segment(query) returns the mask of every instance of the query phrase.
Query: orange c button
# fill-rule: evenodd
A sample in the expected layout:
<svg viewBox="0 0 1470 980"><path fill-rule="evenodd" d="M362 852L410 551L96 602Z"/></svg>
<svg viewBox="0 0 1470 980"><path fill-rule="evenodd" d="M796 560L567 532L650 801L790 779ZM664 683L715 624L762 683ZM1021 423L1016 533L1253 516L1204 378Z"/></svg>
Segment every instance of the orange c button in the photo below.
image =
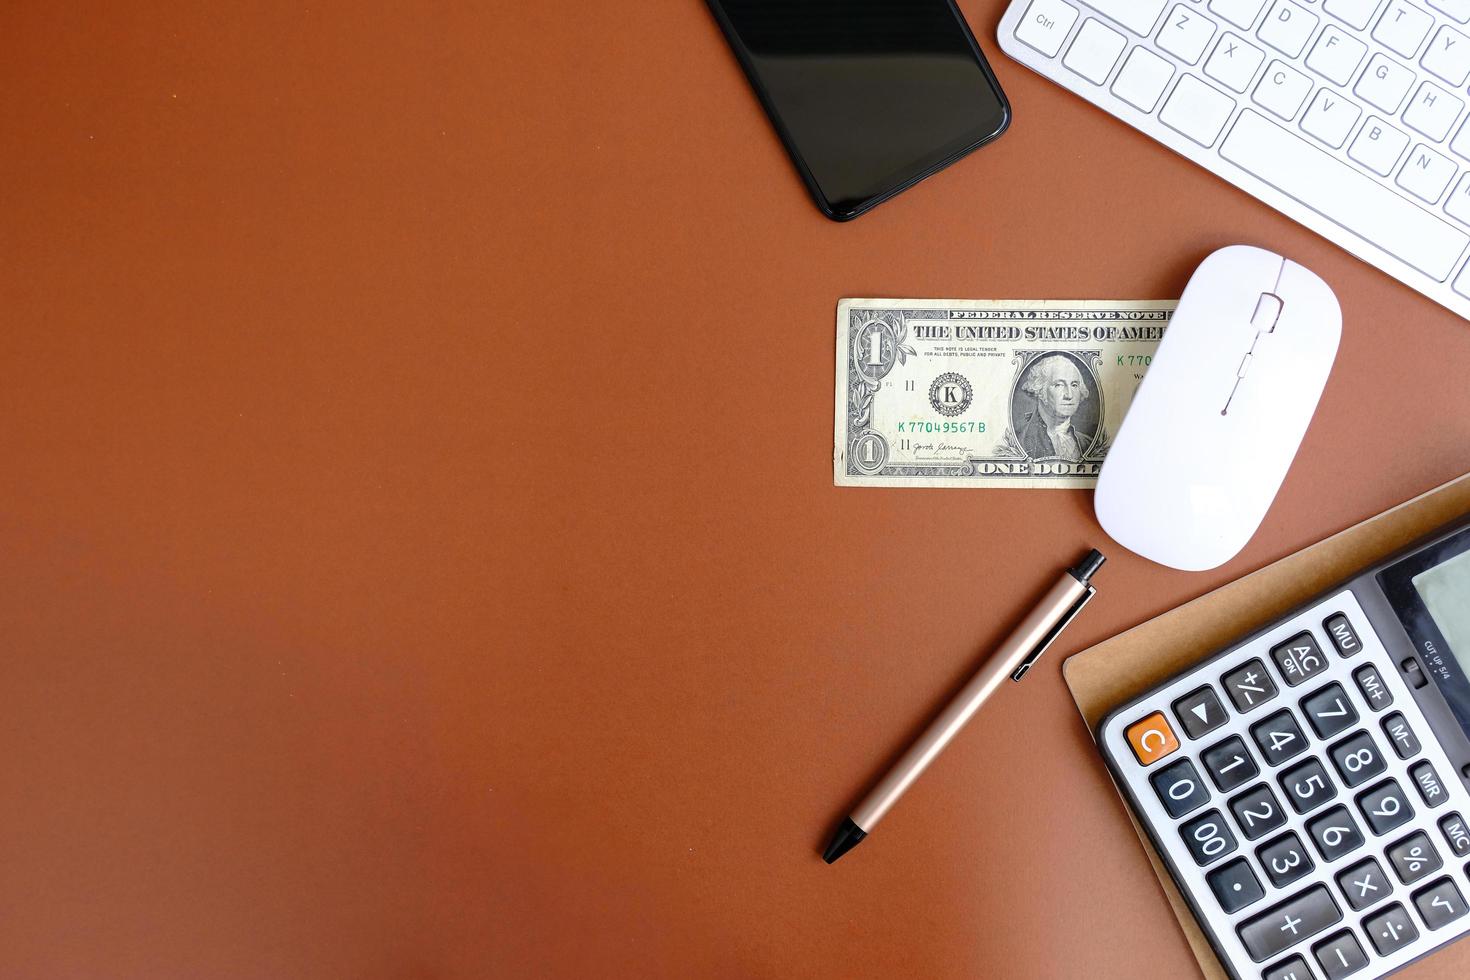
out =
<svg viewBox="0 0 1470 980"><path fill-rule="evenodd" d="M1179 747L1179 743L1162 713L1155 712L1130 726L1126 731L1126 737L1136 757L1142 765L1147 766L1175 751Z"/></svg>

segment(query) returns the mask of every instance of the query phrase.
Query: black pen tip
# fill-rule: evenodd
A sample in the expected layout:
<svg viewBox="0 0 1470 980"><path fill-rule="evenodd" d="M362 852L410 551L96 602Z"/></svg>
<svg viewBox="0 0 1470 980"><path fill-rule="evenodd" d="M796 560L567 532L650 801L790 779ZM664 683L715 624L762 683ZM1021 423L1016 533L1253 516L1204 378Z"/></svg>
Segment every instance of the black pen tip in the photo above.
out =
<svg viewBox="0 0 1470 980"><path fill-rule="evenodd" d="M823 860L830 865L861 842L868 834L855 824L851 818L847 817L834 835L823 854Z"/></svg>

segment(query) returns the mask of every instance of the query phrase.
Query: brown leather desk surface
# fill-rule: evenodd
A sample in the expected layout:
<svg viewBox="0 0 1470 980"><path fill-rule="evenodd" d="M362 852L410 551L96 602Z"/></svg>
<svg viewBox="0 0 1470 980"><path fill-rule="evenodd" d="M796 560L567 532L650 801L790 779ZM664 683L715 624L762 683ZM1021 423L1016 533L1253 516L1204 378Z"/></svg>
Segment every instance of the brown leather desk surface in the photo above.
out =
<svg viewBox="0 0 1470 980"><path fill-rule="evenodd" d="M808 201L702 3L343 4L8 4L0 19L0 727L4 748L0 843L0 975L10 977L1187 976L1196 968L1058 675L1061 657L1470 469L1470 325L1002 57L993 40L1002 0L962 3L1016 106L1014 128L997 143L849 226L826 222ZM1316 421L1266 525L1240 558L1208 574L1173 573L1108 547L1083 492L840 491L831 485L833 311L839 296L1174 297L1209 250L1237 241L1279 249L1326 277L1347 311L1342 349ZM831 868L816 855L836 819L1064 563L1089 543L1110 549L1099 598L1032 678L996 701L860 849ZM1409 973L1447 977L1470 971L1470 943Z"/></svg>

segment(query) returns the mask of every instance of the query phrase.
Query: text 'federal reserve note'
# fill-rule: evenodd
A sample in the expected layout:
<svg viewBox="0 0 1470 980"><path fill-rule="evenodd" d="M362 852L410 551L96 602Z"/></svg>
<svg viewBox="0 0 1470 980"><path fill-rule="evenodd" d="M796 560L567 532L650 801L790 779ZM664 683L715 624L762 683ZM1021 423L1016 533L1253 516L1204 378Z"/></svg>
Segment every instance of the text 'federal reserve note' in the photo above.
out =
<svg viewBox="0 0 1470 980"><path fill-rule="evenodd" d="M928 300L842 299L837 312L834 478L838 486L1082 488L1094 487L1103 460L1175 308L1176 301Z"/></svg>

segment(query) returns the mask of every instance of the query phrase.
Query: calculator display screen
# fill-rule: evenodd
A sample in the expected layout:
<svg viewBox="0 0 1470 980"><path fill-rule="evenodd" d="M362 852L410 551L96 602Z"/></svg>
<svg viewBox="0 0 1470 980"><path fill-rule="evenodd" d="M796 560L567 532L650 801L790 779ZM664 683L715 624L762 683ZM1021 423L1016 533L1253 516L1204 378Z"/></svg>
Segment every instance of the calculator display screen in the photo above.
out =
<svg viewBox="0 0 1470 980"><path fill-rule="evenodd" d="M1464 529L1434 542L1378 573L1378 580L1405 629L1426 674L1435 682L1461 726L1470 737L1470 529Z"/></svg>
<svg viewBox="0 0 1470 980"><path fill-rule="evenodd" d="M1428 612L1449 646L1449 650L1465 673L1470 674L1470 551L1466 551L1413 577L1412 582Z"/></svg>

